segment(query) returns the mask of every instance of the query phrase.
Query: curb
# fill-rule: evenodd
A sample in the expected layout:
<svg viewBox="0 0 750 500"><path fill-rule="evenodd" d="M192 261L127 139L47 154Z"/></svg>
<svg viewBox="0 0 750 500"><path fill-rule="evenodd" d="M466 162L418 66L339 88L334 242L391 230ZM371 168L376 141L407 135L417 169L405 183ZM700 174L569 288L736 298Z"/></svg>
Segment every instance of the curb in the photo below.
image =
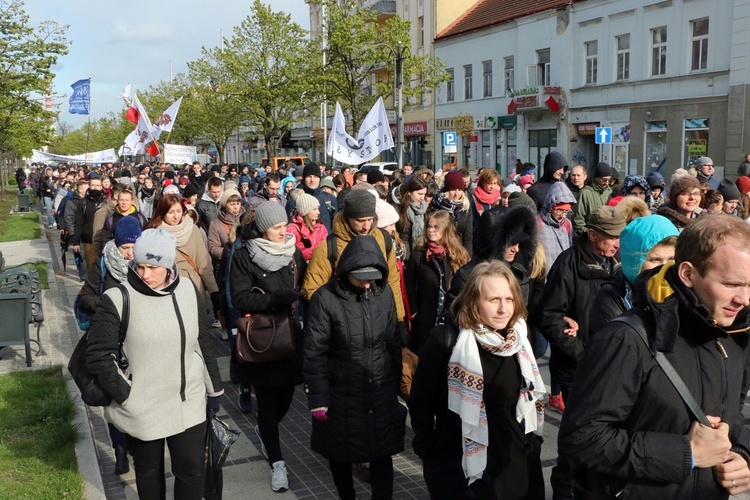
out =
<svg viewBox="0 0 750 500"><path fill-rule="evenodd" d="M84 495L87 500L106 500L106 496L94 445L94 439L85 403L81 400L78 388L70 377L66 375L68 392L75 402L77 411L73 423L79 431L79 437L76 442L75 451L79 474L84 478Z"/></svg>

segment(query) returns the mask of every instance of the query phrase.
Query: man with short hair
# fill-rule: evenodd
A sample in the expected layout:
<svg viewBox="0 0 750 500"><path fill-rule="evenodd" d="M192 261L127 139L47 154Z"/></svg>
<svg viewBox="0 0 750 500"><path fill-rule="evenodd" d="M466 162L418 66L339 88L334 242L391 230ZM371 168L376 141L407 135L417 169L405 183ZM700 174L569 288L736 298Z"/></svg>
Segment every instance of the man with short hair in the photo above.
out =
<svg viewBox="0 0 750 500"><path fill-rule="evenodd" d="M585 167L581 165L576 165L571 169L568 177L565 181L566 185L574 196L577 203L579 199L581 190L585 187L586 181L588 177Z"/></svg>
<svg viewBox="0 0 750 500"><path fill-rule="evenodd" d="M698 180L708 182L712 190L717 190L719 186L718 180L714 176L714 163L712 159L708 157L702 156L697 159L695 163L695 167L697 170L697 176Z"/></svg>
<svg viewBox="0 0 750 500"><path fill-rule="evenodd" d="M63 215L64 227L59 229L64 229L64 234L61 234L61 239L67 239L67 244L72 247L76 266L79 275L79 279L85 280L87 267L80 253L80 237L73 245L73 235L77 233L80 235L81 231L76 226L77 212L83 210L86 194L89 188L89 180L81 179L76 182L75 187L71 196L66 202Z"/></svg>
<svg viewBox="0 0 750 500"><path fill-rule="evenodd" d="M367 172L359 171L358 171L353 174L354 184L355 185L359 183L366 183L367 181Z"/></svg>
<svg viewBox="0 0 750 500"><path fill-rule="evenodd" d="M286 203L282 193L280 193L280 188L281 180L278 174L273 173L266 175L262 183L262 188L256 191L253 197L249 199L248 203L251 208L256 207L264 201L274 201L285 207Z"/></svg>
<svg viewBox="0 0 750 500"><path fill-rule="evenodd" d="M674 261L654 269L637 281L634 295L641 300L622 316L642 325L637 329L615 319L590 340L579 363L579 370L560 429L558 450L567 458L587 470L590 498L694 499L727 498L750 490L750 435L742 413L750 353L748 338L750 293L750 225L735 217L716 216L700 218L686 227L677 240ZM702 425L654 358L654 352L666 358L711 426Z"/></svg>
<svg viewBox="0 0 750 500"><path fill-rule="evenodd" d="M76 208L73 226L73 230L70 234L69 243L72 247L74 252L80 250L80 246L83 245L85 263L88 270L94 261L95 257L95 252L93 248L93 233L94 217L97 211L106 200L102 189L102 185L100 177L93 173L88 183L88 188L83 198Z"/></svg>
<svg viewBox="0 0 750 500"><path fill-rule="evenodd" d="M199 218L199 222L203 229L207 232L210 225L218 216L219 212L219 204L223 191L223 181L218 177L211 177L206 184L206 190L198 201L195 206Z"/></svg>
<svg viewBox="0 0 750 500"><path fill-rule="evenodd" d="M579 195L577 204L574 209L573 224L575 232L580 236L584 234L587 228L586 224L588 216L594 212L600 207L606 204L612 193L612 188L608 185L612 176L612 168L608 163L602 161L596 165L593 172L594 182L582 189Z"/></svg>
<svg viewBox="0 0 750 500"><path fill-rule="evenodd" d="M550 270L539 305L531 320L551 346L549 369L551 378L561 387L563 405L572 386L578 362L589 339L589 318L594 300L601 286L620 270L620 263L618 259L619 236L626 224L626 215L615 207L603 206L589 216L586 233L571 247L560 254ZM555 498L572 498L572 466L562 457L552 471L551 482ZM571 328L565 318L569 318L578 323L577 334L565 333ZM564 405L563 413L568 411Z"/></svg>

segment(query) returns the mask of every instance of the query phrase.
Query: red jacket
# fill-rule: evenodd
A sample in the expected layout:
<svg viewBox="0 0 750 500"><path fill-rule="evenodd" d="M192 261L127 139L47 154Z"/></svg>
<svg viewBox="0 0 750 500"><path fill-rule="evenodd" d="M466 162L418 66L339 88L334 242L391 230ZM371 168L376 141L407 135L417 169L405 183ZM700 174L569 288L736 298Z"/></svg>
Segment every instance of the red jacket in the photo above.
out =
<svg viewBox="0 0 750 500"><path fill-rule="evenodd" d="M295 213L287 227L287 232L295 235L296 241L296 246L302 253L305 261L310 261L313 251L320 243L326 239L328 231L324 224L320 222L316 222L312 231L308 228L303 219L299 214Z"/></svg>

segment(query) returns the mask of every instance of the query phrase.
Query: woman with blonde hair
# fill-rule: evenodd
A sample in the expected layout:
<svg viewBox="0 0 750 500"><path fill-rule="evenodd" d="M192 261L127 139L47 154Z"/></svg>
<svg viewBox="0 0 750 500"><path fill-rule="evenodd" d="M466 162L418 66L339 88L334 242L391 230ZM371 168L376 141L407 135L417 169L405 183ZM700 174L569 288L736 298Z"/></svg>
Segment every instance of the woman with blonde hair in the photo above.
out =
<svg viewBox="0 0 750 500"><path fill-rule="evenodd" d="M410 349L417 354L427 337L433 326L444 324L447 316L447 295L455 272L469 261L469 256L462 244L455 230L453 219L447 211L440 210L433 213L428 217L425 230L418 244L414 249L405 270L405 280L412 317L411 322L411 330Z"/></svg>
<svg viewBox="0 0 750 500"><path fill-rule="evenodd" d="M431 498L520 499L544 499L544 485L540 457L544 414L542 403L545 387L531 349L526 321L526 310L520 288L510 268L497 259L479 263L472 271L465 286L452 307L457 327L448 324L435 327L422 349L408 402L415 436L413 442L415 452L423 461L423 473Z"/></svg>
<svg viewBox="0 0 750 500"><path fill-rule="evenodd" d="M503 190L501 180L499 174L493 169L483 168L477 179L477 185L472 194L472 210L474 217L474 224L476 225L480 216L486 211L500 204L500 199Z"/></svg>
<svg viewBox="0 0 750 500"><path fill-rule="evenodd" d="M186 215L187 211L180 196L176 194L166 194L160 199L155 208L153 217L147 224L146 229L157 228L162 229L174 236L177 241L177 254L175 262L178 268L180 275L188 278L193 282L200 292L210 292L215 303L218 299L218 287L214 275L210 256L200 230L194 223L192 218ZM214 304L217 309L218 304Z"/></svg>

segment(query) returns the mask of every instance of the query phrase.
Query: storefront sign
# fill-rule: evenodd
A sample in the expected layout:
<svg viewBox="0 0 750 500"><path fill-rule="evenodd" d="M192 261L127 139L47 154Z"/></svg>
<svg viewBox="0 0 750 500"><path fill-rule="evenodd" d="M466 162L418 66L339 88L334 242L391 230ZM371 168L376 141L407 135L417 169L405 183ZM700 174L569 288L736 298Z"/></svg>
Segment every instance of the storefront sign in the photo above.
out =
<svg viewBox="0 0 750 500"><path fill-rule="evenodd" d="M513 97L527 95L535 95L539 93L538 87L528 87L530 88L516 89L509 89L507 92L509 97Z"/></svg>
<svg viewBox="0 0 750 500"><path fill-rule="evenodd" d="M423 136L427 135L427 122L414 122L410 123L404 123L404 136Z"/></svg>
<svg viewBox="0 0 750 500"><path fill-rule="evenodd" d="M577 125L578 129L578 135L583 136L594 135L596 129L599 125L598 121L597 123L591 123L579 124Z"/></svg>

